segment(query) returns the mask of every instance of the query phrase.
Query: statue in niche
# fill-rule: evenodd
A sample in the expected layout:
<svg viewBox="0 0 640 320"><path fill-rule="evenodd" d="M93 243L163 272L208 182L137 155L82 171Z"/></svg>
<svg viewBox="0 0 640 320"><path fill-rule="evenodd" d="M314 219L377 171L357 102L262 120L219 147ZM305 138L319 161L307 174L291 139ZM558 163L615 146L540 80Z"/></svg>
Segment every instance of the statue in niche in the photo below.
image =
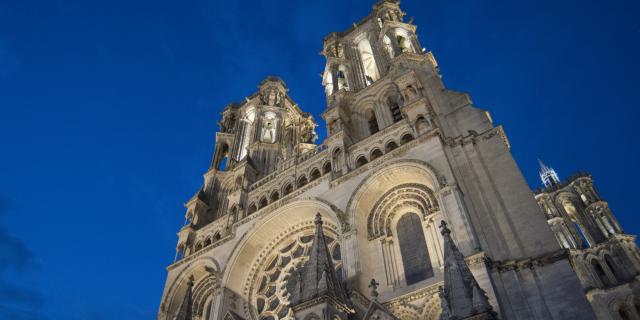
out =
<svg viewBox="0 0 640 320"><path fill-rule="evenodd" d="M344 58L344 48L342 44L343 43L338 43L334 45L332 49L333 56L339 58Z"/></svg>
<svg viewBox="0 0 640 320"><path fill-rule="evenodd" d="M261 141L268 143L274 143L276 140L276 136L277 120L274 113L269 112L265 116L262 129L261 137Z"/></svg>
<svg viewBox="0 0 640 320"><path fill-rule="evenodd" d="M415 97L419 96L417 91L412 85L408 85L404 90L404 95L407 101L413 101Z"/></svg>
<svg viewBox="0 0 640 320"><path fill-rule="evenodd" d="M391 44L391 41L389 37L385 35L383 39L383 42L384 48L388 55L390 59L394 58L394 50Z"/></svg>
<svg viewBox="0 0 640 320"><path fill-rule="evenodd" d="M277 89L273 88L269 88L262 93L262 102L269 106L273 106L280 105L281 99L281 95L279 91Z"/></svg>

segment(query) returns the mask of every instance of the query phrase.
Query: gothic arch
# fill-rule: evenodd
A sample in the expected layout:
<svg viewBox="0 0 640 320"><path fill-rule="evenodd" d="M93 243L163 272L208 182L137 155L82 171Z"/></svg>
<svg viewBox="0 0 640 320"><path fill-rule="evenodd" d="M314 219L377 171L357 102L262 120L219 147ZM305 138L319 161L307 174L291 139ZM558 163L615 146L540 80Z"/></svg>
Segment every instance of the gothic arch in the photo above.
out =
<svg viewBox="0 0 640 320"><path fill-rule="evenodd" d="M376 202L367 219L367 235L370 240L384 235L391 236L393 232L392 224L394 217L398 212L403 213L402 209L407 208L411 211L419 214L422 219L437 211L439 207L435 194L430 188L425 185L416 183L406 183L395 186L383 194Z"/></svg>
<svg viewBox="0 0 640 320"><path fill-rule="evenodd" d="M380 245L380 241L370 241L368 229L374 235L378 233L383 234L392 233L386 228L393 228L399 215L392 215L395 205L391 204L387 208L380 200L394 190L400 190L402 184L420 186L411 192L411 197L405 200L401 197L396 198L404 204L396 208L397 212L402 213L410 211L423 215L427 215L437 209L436 196L442 187L440 183L443 179L425 162L417 160L399 160L391 161L382 169L371 173L356 187L347 205L348 221L352 230L356 230L356 234L358 245L356 253L360 260L359 271L372 274L377 271L367 269L381 261L372 261L373 257L366 252L370 250L378 250L376 245ZM362 291L366 291L368 283L361 278L356 286ZM396 272L390 277L401 281L400 274ZM369 219L371 212L378 212L375 218ZM436 261L435 257L431 257L432 261ZM437 245L435 241L430 246ZM421 192L423 196L418 196ZM427 189L432 191L423 191Z"/></svg>
<svg viewBox="0 0 640 320"><path fill-rule="evenodd" d="M367 189L375 185L377 179L383 179L394 172L398 172L409 179L401 181L408 183L416 180L428 187L436 193L446 185L446 179L433 166L426 162L419 160L402 160L389 161L385 167L381 170L369 173L361 183L357 185L347 205L347 212L350 212L349 222L354 228L353 222L355 217L354 215L357 204L361 201L363 196ZM390 181L395 181L391 176ZM375 203L375 199L371 204ZM400 180L399 177L396 181Z"/></svg>
<svg viewBox="0 0 640 320"><path fill-rule="evenodd" d="M193 261L183 267L183 268L169 287L165 295L165 299L161 304L161 309L171 315L176 312L183 300L190 277L194 276L194 287L193 291L194 297L193 304L196 309L200 306L204 306L208 293L212 293L214 289L219 286L220 270L219 264L213 257L204 257Z"/></svg>
<svg viewBox="0 0 640 320"><path fill-rule="evenodd" d="M259 261L265 259L267 254L286 236L298 230L302 227L313 227L313 219L316 213L321 212L326 228L331 228L333 234L339 237L343 226L342 220L329 204L315 199L305 199L291 202L260 218L242 237L232 250L227 267L222 276L222 284L228 289L242 296L245 300L249 298L251 288L256 284L252 282L257 270Z"/></svg>

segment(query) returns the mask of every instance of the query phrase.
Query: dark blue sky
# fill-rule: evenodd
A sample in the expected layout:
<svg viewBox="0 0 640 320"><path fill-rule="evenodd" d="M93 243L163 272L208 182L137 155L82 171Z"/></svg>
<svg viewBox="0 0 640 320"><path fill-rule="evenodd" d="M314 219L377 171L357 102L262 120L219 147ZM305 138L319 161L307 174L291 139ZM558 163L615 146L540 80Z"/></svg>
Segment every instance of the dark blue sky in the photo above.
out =
<svg viewBox="0 0 640 320"><path fill-rule="evenodd" d="M296 103L320 119L325 101L319 73L323 72L322 37L332 31L341 31L369 13L371 1L248 2L105 0L26 1L4 0L0 2L0 314L0 319L154 319L165 280L165 267L173 259L177 231L183 221L183 204L197 189L210 160L217 118L224 105L250 95L267 74L279 75L285 80ZM597 186L629 233L640 233L637 205L639 113L640 2L631 0L555 1L406 0L402 6L415 20L422 45L436 54L447 87L470 93L477 106L490 110L496 123L504 125L514 154L532 188L539 186L536 158L540 157L565 177L580 169L593 173Z"/></svg>

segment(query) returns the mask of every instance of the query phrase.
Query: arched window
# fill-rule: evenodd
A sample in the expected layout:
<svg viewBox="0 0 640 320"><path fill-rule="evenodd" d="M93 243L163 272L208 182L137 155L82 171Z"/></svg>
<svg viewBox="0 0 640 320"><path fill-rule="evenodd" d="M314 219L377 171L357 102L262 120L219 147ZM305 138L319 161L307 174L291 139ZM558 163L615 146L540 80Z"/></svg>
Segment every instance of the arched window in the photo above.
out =
<svg viewBox="0 0 640 320"><path fill-rule="evenodd" d="M401 137L401 144L405 144L413 140L414 139L412 135L408 133Z"/></svg>
<svg viewBox="0 0 640 320"><path fill-rule="evenodd" d="M217 158L215 162L215 164L216 170L223 171L227 169L229 159L228 158L229 152L229 148L227 144L223 143L220 147L218 151Z"/></svg>
<svg viewBox="0 0 640 320"><path fill-rule="evenodd" d="M433 272L425 240L420 217L414 213L408 213L401 217L397 224L396 231L404 268L404 272L407 286L413 284L433 276Z"/></svg>
<svg viewBox="0 0 640 320"><path fill-rule="evenodd" d="M376 118L375 113L372 109L368 109L370 110L367 110L366 115L368 125L369 133L373 134L379 131L379 127L378 122Z"/></svg>
<svg viewBox="0 0 640 320"><path fill-rule="evenodd" d="M608 287L612 285L612 284L601 265L600 264L596 259L592 259L591 262L593 269L601 283L606 287Z"/></svg>
<svg viewBox="0 0 640 320"><path fill-rule="evenodd" d="M388 142L385 148L385 153L387 153L397 148L399 146L393 141L389 141L391 142Z"/></svg>
<svg viewBox="0 0 640 320"><path fill-rule="evenodd" d="M338 66L337 77L338 86L338 90L342 90L343 89L347 91L349 90L349 87L347 75L347 70L346 66L342 64Z"/></svg>
<svg viewBox="0 0 640 320"><path fill-rule="evenodd" d="M303 174L303 176L299 178L298 183L298 187L301 187L307 184L308 182L307 178Z"/></svg>
<svg viewBox="0 0 640 320"><path fill-rule="evenodd" d="M366 158L367 157L361 156L357 158L356 163L356 167L360 167L364 165L368 162Z"/></svg>
<svg viewBox="0 0 640 320"><path fill-rule="evenodd" d="M318 179L321 175L320 171L316 168L312 169L310 176L311 181Z"/></svg>
<svg viewBox="0 0 640 320"><path fill-rule="evenodd" d="M251 204L248 209L248 214L251 214L257 211L257 208L255 204Z"/></svg>
<svg viewBox="0 0 640 320"><path fill-rule="evenodd" d="M378 158L382 156L383 155L380 149L375 148L371 153L370 159L373 160Z"/></svg>
<svg viewBox="0 0 640 320"><path fill-rule="evenodd" d="M323 174L326 174L331 172L331 162L327 161L323 166Z"/></svg>
<svg viewBox="0 0 640 320"><path fill-rule="evenodd" d="M290 183L286 185L283 190L283 195L287 195L291 193L293 190L293 185Z"/></svg>
<svg viewBox="0 0 640 320"><path fill-rule="evenodd" d="M265 197L261 198L261 199L259 203L259 208L263 208L267 206L268 205L268 201L266 197Z"/></svg>
<svg viewBox="0 0 640 320"><path fill-rule="evenodd" d="M387 99L387 106L388 106L392 116L393 122L396 123L403 119L397 97L389 96Z"/></svg>
<svg viewBox="0 0 640 320"><path fill-rule="evenodd" d="M358 47L363 68L364 72L364 76L366 81L366 85L368 86L379 79L379 75L378 70L373 52L370 43L367 39L363 39L358 43Z"/></svg>
<svg viewBox="0 0 640 320"><path fill-rule="evenodd" d="M425 119L424 116L421 115L417 118L416 123L416 129L420 135L427 131L429 127L429 123L428 120Z"/></svg>
<svg viewBox="0 0 640 320"><path fill-rule="evenodd" d="M273 202L274 202L278 200L279 199L279 195L278 191L274 191L271 195L270 198L272 203Z"/></svg>
<svg viewBox="0 0 640 320"><path fill-rule="evenodd" d="M604 257L604 261L607 266L611 272L614 276L617 282L622 282L622 276L619 271L616 264L613 262L612 257L605 253Z"/></svg>

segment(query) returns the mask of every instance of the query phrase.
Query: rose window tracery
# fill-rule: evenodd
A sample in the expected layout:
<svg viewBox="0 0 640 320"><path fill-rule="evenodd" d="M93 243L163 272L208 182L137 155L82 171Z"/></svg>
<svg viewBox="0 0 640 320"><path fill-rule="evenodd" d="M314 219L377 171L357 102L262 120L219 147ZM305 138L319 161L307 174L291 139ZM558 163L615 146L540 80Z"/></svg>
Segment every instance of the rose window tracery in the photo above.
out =
<svg viewBox="0 0 640 320"><path fill-rule="evenodd" d="M286 241L269 255L267 257L264 264L260 268L258 275L254 293L255 309L259 319L272 320L285 319L290 309L289 304L292 290L295 286L297 279L297 272L304 264L308 259L308 254L314 238L313 231L309 230L308 232L300 233ZM333 235L325 234L325 236L339 280L342 281L342 268L340 246Z"/></svg>

